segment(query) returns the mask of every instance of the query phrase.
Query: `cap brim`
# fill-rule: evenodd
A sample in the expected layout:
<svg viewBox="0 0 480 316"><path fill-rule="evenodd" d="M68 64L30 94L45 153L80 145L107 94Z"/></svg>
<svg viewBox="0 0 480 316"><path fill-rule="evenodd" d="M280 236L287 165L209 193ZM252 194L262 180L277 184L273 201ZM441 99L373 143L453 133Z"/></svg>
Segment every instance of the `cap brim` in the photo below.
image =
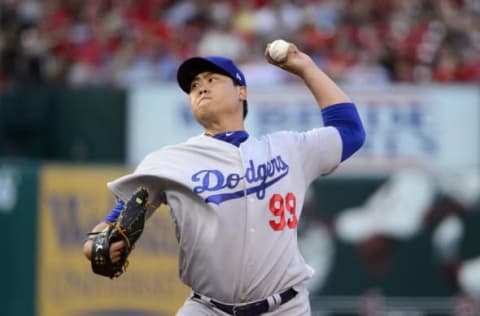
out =
<svg viewBox="0 0 480 316"><path fill-rule="evenodd" d="M196 75L202 72L209 71L226 75L230 77L230 75L224 70L215 64L206 59L199 57L193 57L183 62L178 69L177 74L177 80L179 85L184 92L189 93L191 84Z"/></svg>

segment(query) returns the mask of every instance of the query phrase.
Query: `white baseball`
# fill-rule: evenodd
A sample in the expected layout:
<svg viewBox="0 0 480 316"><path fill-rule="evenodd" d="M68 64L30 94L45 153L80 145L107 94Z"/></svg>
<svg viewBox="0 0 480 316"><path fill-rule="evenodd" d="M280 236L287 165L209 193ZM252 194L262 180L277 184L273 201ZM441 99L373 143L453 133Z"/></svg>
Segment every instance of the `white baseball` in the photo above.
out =
<svg viewBox="0 0 480 316"><path fill-rule="evenodd" d="M268 54L269 52L270 57L276 62L285 62L287 58L289 46L289 43L284 40L280 39L277 39L270 44Z"/></svg>

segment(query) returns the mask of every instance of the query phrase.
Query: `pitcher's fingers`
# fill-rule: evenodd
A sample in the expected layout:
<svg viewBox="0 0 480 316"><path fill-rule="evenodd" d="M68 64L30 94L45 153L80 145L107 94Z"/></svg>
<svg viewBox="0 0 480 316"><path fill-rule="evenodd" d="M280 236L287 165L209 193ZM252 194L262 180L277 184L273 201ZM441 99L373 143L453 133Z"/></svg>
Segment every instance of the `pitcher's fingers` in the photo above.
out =
<svg viewBox="0 0 480 316"><path fill-rule="evenodd" d="M112 256L110 258L112 263L114 263L118 262L121 258L121 254L120 252L116 252L110 255Z"/></svg>
<svg viewBox="0 0 480 316"><path fill-rule="evenodd" d="M125 245L125 241L121 240L123 241L118 241L111 244L110 248L111 252L113 249L113 251L122 249Z"/></svg>

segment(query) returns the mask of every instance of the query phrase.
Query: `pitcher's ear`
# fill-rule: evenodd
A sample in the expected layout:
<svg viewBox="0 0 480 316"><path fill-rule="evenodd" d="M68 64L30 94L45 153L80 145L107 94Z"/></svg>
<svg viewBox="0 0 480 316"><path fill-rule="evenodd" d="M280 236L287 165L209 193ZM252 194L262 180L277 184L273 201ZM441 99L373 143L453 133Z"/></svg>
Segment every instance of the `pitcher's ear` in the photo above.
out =
<svg viewBox="0 0 480 316"><path fill-rule="evenodd" d="M240 100L245 101L247 98L247 91L246 87L242 86L238 87L240 88L239 96Z"/></svg>

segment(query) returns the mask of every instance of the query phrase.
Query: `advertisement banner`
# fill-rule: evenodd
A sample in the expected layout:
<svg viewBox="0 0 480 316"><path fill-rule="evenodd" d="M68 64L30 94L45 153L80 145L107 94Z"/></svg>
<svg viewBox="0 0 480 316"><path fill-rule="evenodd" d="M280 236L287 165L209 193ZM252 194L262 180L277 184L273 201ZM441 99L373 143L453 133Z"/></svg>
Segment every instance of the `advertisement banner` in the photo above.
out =
<svg viewBox="0 0 480 316"><path fill-rule="evenodd" d="M129 265L125 274L113 280L93 273L89 263L82 253L83 242L87 232L103 219L116 202L106 186L107 182L128 172L124 168L108 167L80 167L48 165L42 169L39 183L38 250L37 315L42 316L52 315L63 316L157 315L172 315L183 303L190 291L178 280L177 247L174 230L167 209L163 206L158 209L147 222L144 233L129 258Z"/></svg>
<svg viewBox="0 0 480 316"><path fill-rule="evenodd" d="M410 85L392 85L370 87L366 86L344 87L344 89L358 107L367 134L366 143L359 152L340 167L336 173L362 173L389 172L411 167L432 170L480 168L480 92L477 86L433 85L416 86ZM136 165L150 152L165 146L181 142L203 131L191 114L188 97L173 84L164 85L140 85L130 89L128 104L129 111L127 155L127 160L130 165ZM323 125L322 116L311 94L305 86L294 84L248 89L249 113L245 122L245 127L250 134L258 137L268 133L283 130L303 131Z"/></svg>

